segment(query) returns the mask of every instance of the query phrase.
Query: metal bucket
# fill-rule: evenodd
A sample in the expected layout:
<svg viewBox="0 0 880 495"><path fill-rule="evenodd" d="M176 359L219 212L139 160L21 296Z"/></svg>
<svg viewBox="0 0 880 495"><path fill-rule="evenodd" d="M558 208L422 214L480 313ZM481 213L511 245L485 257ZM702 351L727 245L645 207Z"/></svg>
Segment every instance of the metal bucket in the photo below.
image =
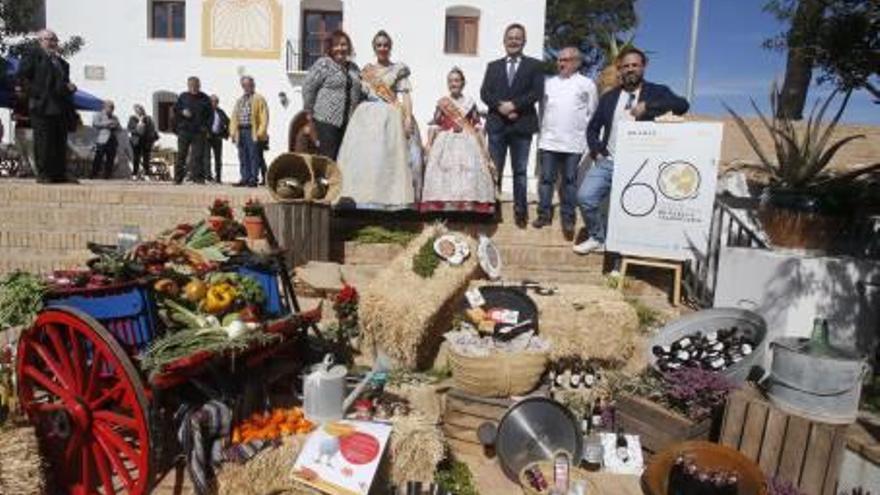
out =
<svg viewBox="0 0 880 495"><path fill-rule="evenodd" d="M663 327L653 339L647 349L649 364L656 369L656 358L651 351L654 345L667 346L684 336L691 335L699 331L706 333L735 326L748 332L754 337L755 345L753 352L740 361L725 369L722 373L728 379L738 384L745 382L753 365L763 366L763 362L767 347L767 325L764 319L758 314L747 310L736 308L714 308L700 311L687 315Z"/></svg>
<svg viewBox="0 0 880 495"><path fill-rule="evenodd" d="M857 416L862 384L869 367L864 357L833 349L828 352L818 353L811 348L809 339L787 337L772 341L771 346L773 353L771 372L766 385L768 395L772 402L782 409L818 421L836 424L845 424L854 422Z"/></svg>

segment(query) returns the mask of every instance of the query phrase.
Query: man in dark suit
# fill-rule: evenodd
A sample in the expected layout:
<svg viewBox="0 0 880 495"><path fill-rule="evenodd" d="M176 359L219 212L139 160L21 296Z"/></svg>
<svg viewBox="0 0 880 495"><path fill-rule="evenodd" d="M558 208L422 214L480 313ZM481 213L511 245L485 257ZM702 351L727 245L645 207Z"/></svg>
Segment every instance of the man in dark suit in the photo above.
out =
<svg viewBox="0 0 880 495"><path fill-rule="evenodd" d="M187 91L180 94L174 106L174 116L178 141L178 151L174 174L175 184L182 184L186 173L186 167L190 151L192 152L191 168L189 174L192 181L197 184L205 184L204 156L208 131L211 124L211 117L212 113L210 99L200 88L200 80L194 76L187 78Z"/></svg>
<svg viewBox="0 0 880 495"><path fill-rule="evenodd" d="M70 127L75 121L75 111L73 105L73 97L76 87L69 79L69 64L63 60L58 52L58 39L56 34L49 30L43 30L38 33L38 40L40 47L30 52L22 61L18 75L25 84L29 98L28 109L34 135L35 155L38 183L58 183L67 182L66 166L67 134Z"/></svg>
<svg viewBox="0 0 880 495"><path fill-rule="evenodd" d="M213 154L215 166L213 179L218 184L222 184L222 155L223 141L229 137L229 118L225 112L219 107L219 97L211 94L210 99L212 108L211 117L211 125L209 129L207 147L205 154L205 174L208 180L212 180L210 170L211 155Z"/></svg>
<svg viewBox="0 0 880 495"><path fill-rule="evenodd" d="M671 112L677 115L685 114L689 108L687 100L676 95L666 86L645 81L644 74L647 58L643 52L635 48L626 48L619 54L616 61L621 85L601 96L597 108L587 128L587 139L591 157L594 163L584 178L578 190L577 201L587 227L589 236L587 240L574 246L573 250L579 254L604 250L607 217L601 212L601 205L609 194L612 182L616 135L616 125L625 121L653 121L656 117Z"/></svg>
<svg viewBox="0 0 880 495"><path fill-rule="evenodd" d="M508 150L510 150L513 177L515 221L518 227L525 228L528 220L527 199L527 167L532 135L538 131L538 118L535 104L542 98L544 77L539 60L522 55L526 40L525 28L519 24L512 24L505 29L504 44L507 55L488 64L481 89L481 98L489 109L487 128L490 155L498 170L498 184L499 188Z"/></svg>

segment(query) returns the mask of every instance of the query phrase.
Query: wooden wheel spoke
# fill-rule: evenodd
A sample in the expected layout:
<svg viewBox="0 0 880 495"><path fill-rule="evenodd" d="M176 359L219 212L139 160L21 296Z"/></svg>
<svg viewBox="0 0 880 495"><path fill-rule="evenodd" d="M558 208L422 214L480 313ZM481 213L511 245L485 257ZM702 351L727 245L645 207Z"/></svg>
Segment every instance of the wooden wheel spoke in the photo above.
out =
<svg viewBox="0 0 880 495"><path fill-rule="evenodd" d="M111 429L101 424L95 424L95 435L101 438L113 448L126 457L130 461L137 466L137 462L138 454L124 439Z"/></svg>
<svg viewBox="0 0 880 495"><path fill-rule="evenodd" d="M59 363L51 356L47 348L40 344L34 341L28 343L43 362L49 370L61 383L61 385L67 388L73 388L69 382L69 376L63 372L61 367L59 367Z"/></svg>
<svg viewBox="0 0 880 495"><path fill-rule="evenodd" d="M92 470L91 462L92 458L88 444L83 443L80 448L80 480L85 491L85 493L92 494L94 493L93 488L95 480L93 471Z"/></svg>
<svg viewBox="0 0 880 495"><path fill-rule="evenodd" d="M124 385L122 383L118 383L112 387L108 390L101 394L98 398L94 400L89 402L89 407L93 410L100 409L106 402L114 399L125 391Z"/></svg>
<svg viewBox="0 0 880 495"><path fill-rule="evenodd" d="M66 403L72 404L75 400L70 392L66 390L59 384L53 381L38 370L32 366L28 365L23 368L23 373L25 376L30 378L47 391L53 394Z"/></svg>
<svg viewBox="0 0 880 495"><path fill-rule="evenodd" d="M83 397L87 400L91 398L100 377L101 368L104 360L103 356L97 349L93 349L93 355L88 380L84 388Z"/></svg>
<svg viewBox="0 0 880 495"><path fill-rule="evenodd" d="M65 345L61 338L62 332L61 328L57 325L51 324L46 333L48 335L59 361L64 369L66 370L66 375L70 377L74 377L74 373L73 366L70 360L69 351ZM75 387L76 383L73 384Z"/></svg>
<svg viewBox="0 0 880 495"><path fill-rule="evenodd" d="M75 431L70 438L64 452L64 461L71 465L76 460L75 456L80 449L82 441L82 435L79 431Z"/></svg>
<svg viewBox="0 0 880 495"><path fill-rule="evenodd" d="M116 473L118 474L125 488L130 493L133 489L134 482L130 475L129 471L126 467L118 452L115 451L101 435L96 435L96 443L105 454Z"/></svg>
<svg viewBox="0 0 880 495"><path fill-rule="evenodd" d="M112 472L107 460L96 442L91 442L90 446L95 465L102 485L103 485L105 495L114 495L115 493L112 477Z"/></svg>
<svg viewBox="0 0 880 495"><path fill-rule="evenodd" d="M73 369L75 378L79 392L83 392L85 388L83 373L86 367L85 358L81 344L76 332L72 326L68 328L68 336L70 340Z"/></svg>
<svg viewBox="0 0 880 495"><path fill-rule="evenodd" d="M67 408L63 403L53 402L47 402L45 403L36 403L29 406L30 410L39 413L44 413L42 414L66 410Z"/></svg>
<svg viewBox="0 0 880 495"><path fill-rule="evenodd" d="M110 425L116 425L130 430L137 431L138 423L136 419L113 412L109 411L102 410L93 412L93 418L96 422L99 420Z"/></svg>

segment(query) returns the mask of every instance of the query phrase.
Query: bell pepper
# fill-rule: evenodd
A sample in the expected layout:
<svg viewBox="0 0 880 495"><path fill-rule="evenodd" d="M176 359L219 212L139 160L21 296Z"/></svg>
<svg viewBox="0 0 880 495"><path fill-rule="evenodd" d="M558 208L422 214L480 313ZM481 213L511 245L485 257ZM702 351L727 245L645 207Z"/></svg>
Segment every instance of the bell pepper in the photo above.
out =
<svg viewBox="0 0 880 495"><path fill-rule="evenodd" d="M231 307L237 295L235 288L230 284L226 282L214 285L209 287L204 302L204 310L209 313L214 314L219 314L224 312Z"/></svg>

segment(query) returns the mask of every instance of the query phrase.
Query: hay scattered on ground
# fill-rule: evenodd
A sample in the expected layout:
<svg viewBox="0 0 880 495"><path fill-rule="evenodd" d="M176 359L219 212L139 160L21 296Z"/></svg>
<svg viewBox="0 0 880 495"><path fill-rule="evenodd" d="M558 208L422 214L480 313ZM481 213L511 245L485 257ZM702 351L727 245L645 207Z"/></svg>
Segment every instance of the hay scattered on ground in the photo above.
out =
<svg viewBox="0 0 880 495"><path fill-rule="evenodd" d="M34 428L29 427L14 427L6 429L0 429L0 494L31 495L39 495L45 492L46 484L43 460L39 452L38 442Z"/></svg>
<svg viewBox="0 0 880 495"><path fill-rule="evenodd" d="M420 481L426 484L432 482L438 465L445 456L445 445L443 433L435 423L418 414L395 417L392 434L390 439L391 469L392 480L397 484L402 484L408 481Z"/></svg>
<svg viewBox="0 0 880 495"><path fill-rule="evenodd" d="M364 352L371 356L376 349L381 349L400 367L411 369L430 365L442 340L442 334L449 330L452 316L470 280L476 277L479 271L476 253L477 244L474 239L462 234L467 240L472 254L463 264L455 266L442 262L430 278L422 278L413 272L413 256L429 239L448 232L444 226L437 224L426 228L363 289L360 308L360 317L364 333Z"/></svg>
<svg viewBox="0 0 880 495"><path fill-rule="evenodd" d="M319 494L320 492L298 485L291 479L290 474L293 464L305 441L305 437L290 436L285 438L280 446L266 449L244 464L226 463L219 472L217 478L219 495L274 495L278 494L307 495Z"/></svg>

